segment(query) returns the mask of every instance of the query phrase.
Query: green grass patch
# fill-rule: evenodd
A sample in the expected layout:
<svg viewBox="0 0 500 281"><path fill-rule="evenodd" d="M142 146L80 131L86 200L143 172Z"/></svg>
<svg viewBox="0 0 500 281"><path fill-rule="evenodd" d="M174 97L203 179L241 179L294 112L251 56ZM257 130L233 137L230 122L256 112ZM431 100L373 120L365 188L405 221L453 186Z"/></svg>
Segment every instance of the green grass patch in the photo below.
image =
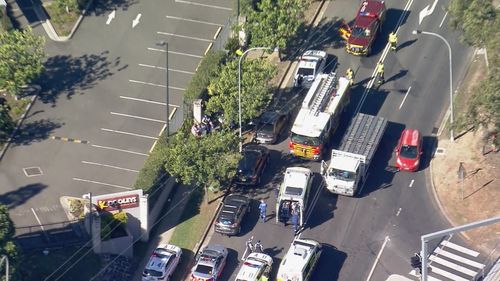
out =
<svg viewBox="0 0 500 281"><path fill-rule="evenodd" d="M44 255L41 250L30 252L25 252L22 264L19 269L24 280L44 280L57 269L58 271L48 279L51 280L55 280L58 276L61 280L84 281L89 281L94 275L98 273L101 268L101 262L99 256L93 253L93 251L89 248L84 248L79 252L70 260L71 256L80 248L78 247L71 246L58 249L51 249L48 255ZM69 261L66 265L62 266L68 259ZM68 270L62 277L61 274L65 271ZM82 257L82 259L78 261Z"/></svg>
<svg viewBox="0 0 500 281"><path fill-rule="evenodd" d="M44 7L50 18L50 21L54 28L56 32L59 36L68 36L76 23L77 20L80 15L78 12L71 11L68 14L65 10L57 8L55 5L45 4Z"/></svg>

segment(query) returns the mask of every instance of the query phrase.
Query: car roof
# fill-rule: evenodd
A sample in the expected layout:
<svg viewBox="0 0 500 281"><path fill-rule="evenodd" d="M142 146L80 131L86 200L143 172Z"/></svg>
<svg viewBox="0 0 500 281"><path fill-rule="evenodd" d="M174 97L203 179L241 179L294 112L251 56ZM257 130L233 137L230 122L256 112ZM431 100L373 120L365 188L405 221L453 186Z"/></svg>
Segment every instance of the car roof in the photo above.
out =
<svg viewBox="0 0 500 281"><path fill-rule="evenodd" d="M244 204L248 204L249 202L249 198L243 195L235 194L231 194L227 196L226 197L224 200L224 205L227 205L240 206Z"/></svg>
<svg viewBox="0 0 500 281"><path fill-rule="evenodd" d="M401 144L403 145L418 146L420 139L420 133L418 130L414 129L406 129L402 132L401 139Z"/></svg>
<svg viewBox="0 0 500 281"><path fill-rule="evenodd" d="M368 1L363 1L358 11L358 15L363 16L370 16L369 14L377 15L379 13L384 10L385 10L385 5L384 1L370 0Z"/></svg>
<svg viewBox="0 0 500 281"><path fill-rule="evenodd" d="M268 151L269 150L265 147L260 145L251 144L243 147L243 151L258 151L262 153L264 153Z"/></svg>
<svg viewBox="0 0 500 281"><path fill-rule="evenodd" d="M152 255L151 256L146 266L146 269L159 271L163 271L168 262L174 255L179 253L175 248L169 247L167 246L172 246L178 248L178 247L171 245L161 245L160 247L156 248Z"/></svg>
<svg viewBox="0 0 500 281"><path fill-rule="evenodd" d="M275 123L278 119L278 118L283 115L277 112L269 111L268 112L264 112L259 119L260 122L265 123Z"/></svg>
<svg viewBox="0 0 500 281"><path fill-rule="evenodd" d="M371 17L358 17L355 19L354 26L354 27L358 26L363 27L369 27L373 21L377 20L376 19Z"/></svg>

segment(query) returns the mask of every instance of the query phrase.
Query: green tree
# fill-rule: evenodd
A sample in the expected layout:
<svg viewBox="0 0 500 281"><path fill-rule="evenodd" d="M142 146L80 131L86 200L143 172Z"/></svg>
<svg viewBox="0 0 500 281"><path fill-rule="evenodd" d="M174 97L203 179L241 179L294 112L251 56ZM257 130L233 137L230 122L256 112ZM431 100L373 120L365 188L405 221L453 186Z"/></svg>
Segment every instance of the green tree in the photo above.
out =
<svg viewBox="0 0 500 281"><path fill-rule="evenodd" d="M0 89L4 89L9 93L16 96L20 93L22 86L29 84L40 75L43 69L43 60L45 56L44 50L45 38L34 35L30 27L22 31L17 30L0 33Z"/></svg>
<svg viewBox="0 0 500 281"><path fill-rule="evenodd" d="M10 115L9 114L9 109L7 105L0 105L0 142L2 142L6 140L12 131L14 127L14 123Z"/></svg>
<svg viewBox="0 0 500 281"><path fill-rule="evenodd" d="M195 185L200 187L217 189L221 187L223 183L231 179L235 174L238 162L241 156L236 152L239 142L237 136L231 132L225 131L213 131L213 132L200 138L195 137L189 133L179 132L170 139L170 143L160 151L165 159L165 168L168 173L176 177L184 184Z"/></svg>
<svg viewBox="0 0 500 281"><path fill-rule="evenodd" d="M242 73L241 80L241 96L242 120L248 120L257 117L269 102L271 98L271 87L269 82L276 74L276 67L264 59L249 59L241 62ZM206 108L209 113L220 112L224 112L224 117L228 124L238 121L238 60L232 60L219 68L219 75L213 79L208 87L208 93L210 97L207 103Z"/></svg>
<svg viewBox="0 0 500 281"><path fill-rule="evenodd" d="M302 22L303 13L308 6L310 2L309 0L261 0L256 9L247 9L247 20L244 26L245 31L250 35L250 46L257 46L278 47L282 49L286 47L288 42L297 32Z"/></svg>
<svg viewBox="0 0 500 281"><path fill-rule="evenodd" d="M11 276L15 276L17 267L18 266L19 256L18 248L13 238L15 231L14 223L12 221L9 216L7 207L3 205L0 205L0 257L5 254L9 259L9 271Z"/></svg>
<svg viewBox="0 0 500 281"><path fill-rule="evenodd" d="M449 10L452 16L450 23L452 27L463 31L463 39L468 43L475 46L482 46L493 36L498 33L499 26L493 24L499 21L495 21L496 13L491 0L454 0L450 3Z"/></svg>
<svg viewBox="0 0 500 281"><path fill-rule="evenodd" d="M56 0L55 3L58 8L59 9L64 10L67 12L65 13L75 12L79 11L79 4L77 0Z"/></svg>
<svg viewBox="0 0 500 281"><path fill-rule="evenodd" d="M500 78L496 75L490 74L488 78L483 81L473 95L467 113L467 124L474 125L481 125L487 127L491 124L495 125L494 129L498 132L500 129Z"/></svg>

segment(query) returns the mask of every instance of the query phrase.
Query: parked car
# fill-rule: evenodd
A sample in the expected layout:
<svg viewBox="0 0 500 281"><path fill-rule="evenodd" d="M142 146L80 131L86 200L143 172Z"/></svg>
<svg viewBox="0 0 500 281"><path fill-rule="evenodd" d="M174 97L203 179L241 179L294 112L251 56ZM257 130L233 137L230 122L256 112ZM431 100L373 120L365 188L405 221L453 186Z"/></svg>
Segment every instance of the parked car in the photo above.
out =
<svg viewBox="0 0 500 281"><path fill-rule="evenodd" d="M161 281L169 280L176 268L179 263L182 252L180 248L176 246L168 244L161 244L155 249L146 265L142 275L142 281L156 281L163 280Z"/></svg>
<svg viewBox="0 0 500 281"><path fill-rule="evenodd" d="M269 255L261 253L251 253L245 260L238 273L235 281L260 281L263 276L269 278L273 262L272 258Z"/></svg>
<svg viewBox="0 0 500 281"><path fill-rule="evenodd" d="M221 274L226 263L228 252L224 246L216 244L211 245L207 245L196 258L196 263L191 272L190 281L217 281Z"/></svg>
<svg viewBox="0 0 500 281"><path fill-rule="evenodd" d="M402 133L396 149L397 158L396 162L396 166L399 170L414 171L418 171L420 163L420 158L423 152L422 149L422 137L419 131L415 129L405 129Z"/></svg>
<svg viewBox="0 0 500 281"><path fill-rule="evenodd" d="M264 112L260 117L256 125L255 141L259 143L268 143L273 144L277 142L280 135L284 128L285 128L290 115L277 112L270 112Z"/></svg>
<svg viewBox="0 0 500 281"><path fill-rule="evenodd" d="M250 210L250 199L246 196L234 194L229 194L224 200L223 205L217 217L215 224L215 231L222 234L232 235L236 235L240 233L242 220L245 216Z"/></svg>
<svg viewBox="0 0 500 281"><path fill-rule="evenodd" d="M265 147L258 145L250 144L243 147L242 154L243 158L239 161L236 178L236 183L241 184L252 185L260 183L262 173L265 167L269 161L269 150Z"/></svg>

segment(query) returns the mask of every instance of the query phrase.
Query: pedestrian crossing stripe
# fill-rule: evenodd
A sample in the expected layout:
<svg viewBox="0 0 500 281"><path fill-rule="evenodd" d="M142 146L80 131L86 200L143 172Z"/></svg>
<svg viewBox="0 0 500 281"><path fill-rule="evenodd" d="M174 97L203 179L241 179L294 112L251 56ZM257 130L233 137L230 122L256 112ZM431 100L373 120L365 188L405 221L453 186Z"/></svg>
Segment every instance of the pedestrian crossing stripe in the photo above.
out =
<svg viewBox="0 0 500 281"><path fill-rule="evenodd" d="M479 253L475 251L469 249L445 240L446 241L442 241L440 245L444 246L442 247L447 247L474 257L478 257L479 255Z"/></svg>
<svg viewBox="0 0 500 281"><path fill-rule="evenodd" d="M440 279L438 279L434 277L428 275L427 278L428 281L443 281ZM409 274L416 277L420 277L420 275L415 272L417 271L413 270L409 272Z"/></svg>
<svg viewBox="0 0 500 281"><path fill-rule="evenodd" d="M446 267L465 274L471 276L475 276L476 274L476 272L474 271L454 263L446 260L434 255L431 255L428 259L438 264L442 265Z"/></svg>
<svg viewBox="0 0 500 281"><path fill-rule="evenodd" d="M438 256L443 256L460 262L461 263L480 269L482 269L486 266L485 265L480 263L463 257L452 253L445 250L441 248L437 248L434 253Z"/></svg>
<svg viewBox="0 0 500 281"><path fill-rule="evenodd" d="M444 270L439 268L435 266L430 266L432 273L443 276L449 279L456 281L470 281L470 279L466 279L456 275Z"/></svg>

